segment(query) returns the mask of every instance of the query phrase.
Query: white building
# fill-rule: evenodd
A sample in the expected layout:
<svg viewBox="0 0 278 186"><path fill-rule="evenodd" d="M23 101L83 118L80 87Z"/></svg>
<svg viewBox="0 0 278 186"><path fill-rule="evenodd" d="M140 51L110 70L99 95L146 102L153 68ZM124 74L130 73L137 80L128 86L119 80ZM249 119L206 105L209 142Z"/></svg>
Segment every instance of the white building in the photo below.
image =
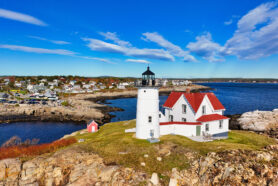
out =
<svg viewBox="0 0 278 186"><path fill-rule="evenodd" d="M223 115L225 110L225 108L213 93L190 93L190 91L182 92L172 92L167 99L163 106L165 110L165 114L159 111L159 88L155 81L155 74L150 71L149 68L142 74L142 82L137 82L136 86L138 89L136 118L136 129L127 129L126 132L136 132L136 138L150 140L151 142L163 135L169 135L169 134L186 136L187 137L191 137L195 139L204 136L210 136L213 138L228 138L228 130L229 118Z"/></svg>
<svg viewBox="0 0 278 186"><path fill-rule="evenodd" d="M229 118L223 116L225 109L224 107L214 94L215 93L201 93L179 92L172 92L166 101L163 106L165 109L165 115L160 112L160 134L162 135L173 134L187 136L189 137L194 136L200 136L209 134L213 137L222 137L224 138L228 136L228 128Z"/></svg>
<svg viewBox="0 0 278 186"><path fill-rule="evenodd" d="M92 86L89 84L84 84L83 83L82 88L86 89L90 89Z"/></svg>
<svg viewBox="0 0 278 186"><path fill-rule="evenodd" d="M22 84L19 82L15 82L14 85L16 87L22 87Z"/></svg>
<svg viewBox="0 0 278 186"><path fill-rule="evenodd" d="M160 137L159 122L159 91L158 93L159 87L155 85L155 74L149 70L149 66L146 71L142 74L142 83L138 85L137 86L138 90L137 103L136 124L136 138L143 139L148 139L152 140Z"/></svg>

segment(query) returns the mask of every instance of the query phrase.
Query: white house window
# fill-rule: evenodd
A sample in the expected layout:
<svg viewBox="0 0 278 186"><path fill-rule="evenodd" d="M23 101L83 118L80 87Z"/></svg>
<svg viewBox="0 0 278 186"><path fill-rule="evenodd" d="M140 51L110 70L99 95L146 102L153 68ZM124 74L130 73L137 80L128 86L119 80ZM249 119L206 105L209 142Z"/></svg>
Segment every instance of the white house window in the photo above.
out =
<svg viewBox="0 0 278 186"><path fill-rule="evenodd" d="M148 118L148 122L151 123L152 121L152 117L150 115Z"/></svg>
<svg viewBox="0 0 278 186"><path fill-rule="evenodd" d="M185 115L186 112L186 108L187 109L185 104L182 104L182 111Z"/></svg>
<svg viewBox="0 0 278 186"><path fill-rule="evenodd" d="M182 122L186 122L186 118L182 118Z"/></svg>
<svg viewBox="0 0 278 186"><path fill-rule="evenodd" d="M161 114L159 114L159 118L161 118Z"/></svg>
<svg viewBox="0 0 278 186"><path fill-rule="evenodd" d="M219 129L222 129L223 127L223 120L220 120L219 123Z"/></svg>
<svg viewBox="0 0 278 186"><path fill-rule="evenodd" d="M169 118L170 122L173 122L173 115L169 115Z"/></svg>
<svg viewBox="0 0 278 186"><path fill-rule="evenodd" d="M204 106L206 105L202 106L202 114L205 115L206 113L206 106Z"/></svg>
<svg viewBox="0 0 278 186"><path fill-rule="evenodd" d="M210 131L209 130L209 124L206 124L205 127L206 132Z"/></svg>

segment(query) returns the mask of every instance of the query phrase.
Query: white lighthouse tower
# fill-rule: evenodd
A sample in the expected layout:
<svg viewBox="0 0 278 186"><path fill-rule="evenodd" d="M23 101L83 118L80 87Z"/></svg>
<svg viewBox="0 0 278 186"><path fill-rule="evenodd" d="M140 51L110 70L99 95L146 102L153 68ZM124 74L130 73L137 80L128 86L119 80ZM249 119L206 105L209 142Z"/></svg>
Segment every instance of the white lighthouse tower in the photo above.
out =
<svg viewBox="0 0 278 186"><path fill-rule="evenodd" d="M149 67L148 67L146 72L142 73L142 82L137 83L138 92L137 101L136 125L136 138L143 139L148 139L152 141L157 141L154 139L158 139L160 135L159 120L159 86L156 85L155 76L155 75L152 71L151 72Z"/></svg>

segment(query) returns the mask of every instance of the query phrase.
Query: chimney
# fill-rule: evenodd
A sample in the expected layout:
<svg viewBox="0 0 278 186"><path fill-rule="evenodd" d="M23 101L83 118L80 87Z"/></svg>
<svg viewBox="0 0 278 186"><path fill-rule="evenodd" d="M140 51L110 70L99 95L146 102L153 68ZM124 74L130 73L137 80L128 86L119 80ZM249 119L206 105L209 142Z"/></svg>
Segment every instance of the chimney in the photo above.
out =
<svg viewBox="0 0 278 186"><path fill-rule="evenodd" d="M186 93L190 93L190 88L186 88Z"/></svg>

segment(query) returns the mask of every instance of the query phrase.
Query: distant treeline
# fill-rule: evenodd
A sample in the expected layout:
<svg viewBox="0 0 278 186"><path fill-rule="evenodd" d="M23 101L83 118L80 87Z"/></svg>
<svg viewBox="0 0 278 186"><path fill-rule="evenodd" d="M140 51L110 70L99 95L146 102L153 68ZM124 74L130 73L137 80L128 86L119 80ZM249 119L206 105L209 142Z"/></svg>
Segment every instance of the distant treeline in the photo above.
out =
<svg viewBox="0 0 278 186"><path fill-rule="evenodd" d="M81 81L97 80L106 79L114 80L122 82L125 81L132 81L136 79L138 79L138 77L124 77L104 76L94 77L74 76L70 75L66 76L61 76L57 75L51 76L41 76L43 75L35 76L10 76L6 75L8 76L0 76L0 79L7 78L17 80L21 80L34 79L38 80L45 79L48 81L52 81L56 79L74 80ZM227 82L231 81L240 82L254 82L252 81L261 82L269 82L278 81L278 79L276 78L164 78L162 79L175 80L189 80L195 82Z"/></svg>
<svg viewBox="0 0 278 186"><path fill-rule="evenodd" d="M0 79L3 79L7 78L13 81L18 81L35 80L40 80L45 79L50 82L51 81L55 80L55 79L59 80L64 79L68 81L74 80L79 81L87 81L94 80L99 81L97 80L107 79L121 82L126 81L132 81L136 78L130 77L118 77L108 76L92 77L74 76L70 75L66 76L60 76L56 75L52 76L44 76L40 75L38 76L0 76Z"/></svg>

